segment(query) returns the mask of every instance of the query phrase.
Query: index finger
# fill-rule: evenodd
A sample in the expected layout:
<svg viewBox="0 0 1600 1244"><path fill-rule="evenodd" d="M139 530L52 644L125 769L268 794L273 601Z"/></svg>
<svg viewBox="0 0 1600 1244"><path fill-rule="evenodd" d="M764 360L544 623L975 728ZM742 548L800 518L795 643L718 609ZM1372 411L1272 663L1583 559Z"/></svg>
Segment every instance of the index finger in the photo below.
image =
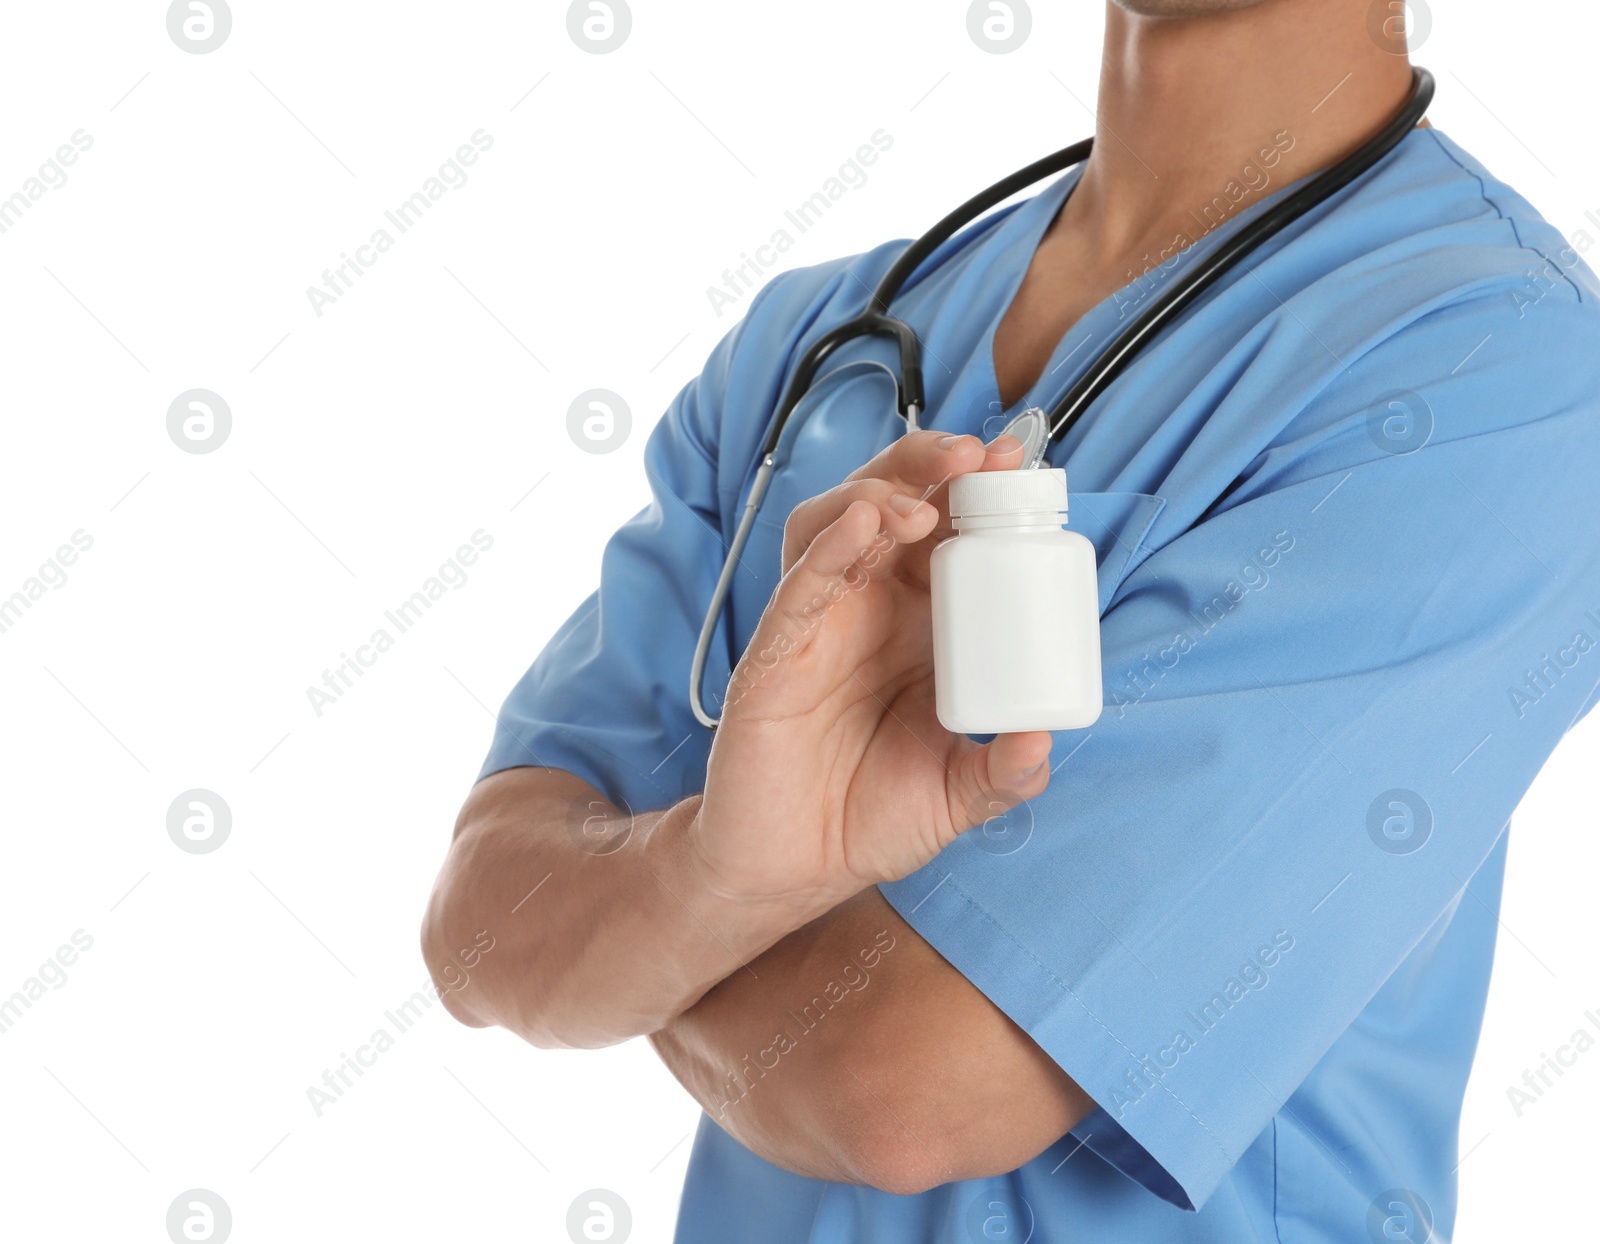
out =
<svg viewBox="0 0 1600 1244"><path fill-rule="evenodd" d="M920 493L925 497L955 476L984 468L995 449L986 447L976 435L954 435L934 430L918 430L901 436L862 466L845 477L847 482L871 478L887 480L901 490ZM1020 451L1022 445L1018 441L1009 451ZM1008 452L1003 446L1000 453Z"/></svg>

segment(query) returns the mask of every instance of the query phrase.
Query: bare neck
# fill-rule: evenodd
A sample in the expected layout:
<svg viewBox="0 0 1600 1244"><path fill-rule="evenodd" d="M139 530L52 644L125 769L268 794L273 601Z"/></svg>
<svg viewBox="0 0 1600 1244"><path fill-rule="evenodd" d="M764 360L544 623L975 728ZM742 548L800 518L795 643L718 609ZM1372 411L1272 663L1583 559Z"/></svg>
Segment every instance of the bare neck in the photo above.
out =
<svg viewBox="0 0 1600 1244"><path fill-rule="evenodd" d="M1180 231L1194 237L1217 220L1201 210L1219 196L1246 190L1243 206L1336 161L1359 146L1399 109L1411 86L1408 60L1380 47L1367 32L1368 0L1270 0L1253 7L1192 17L1142 17L1108 2L1094 152L1059 221L1099 256L1127 256L1147 245L1162 245Z"/></svg>

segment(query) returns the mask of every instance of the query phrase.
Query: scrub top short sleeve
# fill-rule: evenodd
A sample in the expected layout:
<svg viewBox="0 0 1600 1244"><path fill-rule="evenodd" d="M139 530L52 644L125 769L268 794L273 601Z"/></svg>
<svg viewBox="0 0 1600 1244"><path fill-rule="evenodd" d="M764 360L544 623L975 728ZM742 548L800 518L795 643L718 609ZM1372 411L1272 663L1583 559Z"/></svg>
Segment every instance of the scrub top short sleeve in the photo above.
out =
<svg viewBox="0 0 1600 1244"><path fill-rule="evenodd" d="M1008 1175L907 1197L802 1178L762 1161L702 1116L678 1227L686 1243L965 1242L994 1191L1038 1206L1041 1238L1158 1240L1357 1239L1372 1197L1407 1186L1439 1206L1441 1236L1453 1217L1456 1120L1487 986L1507 820L1541 764L1595 697L1600 641L1600 285L1535 212L1441 134L1420 131L1336 203L1260 251L1176 321L1057 450L1073 486L1071 515L1098 550L1106 709L1095 726L1055 737L1048 792L954 842L924 869L880 889L911 926L1034 1039L1099 1105L1075 1131L1085 1156L1066 1140ZM607 543L598 591L562 626L506 700L482 775L522 764L567 769L637 811L702 790L710 733L695 723L686 696L689 659L767 418L801 346L858 310L903 243L868 254L774 277L669 408L645 447L652 501ZM993 403L992 334L1069 182L951 241L898 303L925 341L931 427L983 431ZM879 393L853 381L819 405L752 539L705 682L711 704L771 588L784 503L826 489L896 431ZM1072 336L1036 392L1049 405L1089 355ZM841 348L840 364L894 355L882 342ZM1085 333L1113 327L1121 308L1092 311Z"/></svg>
<svg viewBox="0 0 1600 1244"><path fill-rule="evenodd" d="M780 325L800 318L798 308L783 301L790 284L779 276L762 288L741 320L714 347L702 371L677 394L649 436L643 460L653 499L606 542L598 587L562 625L509 694L500 710L492 744L478 777L516 766L552 767L574 773L612 800L638 811L666 806L701 788L710 734L695 721L687 699L688 661L663 661L662 653L691 653L725 553L724 515L744 478L735 468L753 459L762 421L751 417L749 453L741 459L720 441L723 404L732 389L747 403L758 402L779 383L769 358L753 357L739 346L774 318ZM708 703L717 703L714 674L707 674Z"/></svg>
<svg viewBox="0 0 1600 1244"><path fill-rule="evenodd" d="M1153 528L1102 616L1106 709L1094 727L1057 734L1046 794L959 839L921 871L880 889L912 926L1017 1023L1099 1104L1077 1133L1100 1156L1176 1206L1199 1208L1406 956L1461 896L1552 747L1589 705L1600 673L1600 565L1593 480L1600 457L1593 305L1556 299L1523 318L1502 290L1429 313L1346 364L1341 377L1299 413L1222 502L1181 530ZM1534 374L1535 360L1569 359L1565 375ZM1376 406L1353 395L1395 390Z"/></svg>

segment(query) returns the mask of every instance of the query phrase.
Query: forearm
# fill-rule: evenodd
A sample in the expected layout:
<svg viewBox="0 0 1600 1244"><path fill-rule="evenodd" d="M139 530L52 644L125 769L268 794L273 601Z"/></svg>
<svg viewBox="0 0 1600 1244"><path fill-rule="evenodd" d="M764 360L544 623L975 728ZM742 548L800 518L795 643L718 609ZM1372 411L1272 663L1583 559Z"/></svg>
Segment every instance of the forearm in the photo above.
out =
<svg viewBox="0 0 1600 1244"><path fill-rule="evenodd" d="M423 923L423 950L447 1008L466 1024L503 1026L539 1046L598 1047L657 1030L814 913L796 906L735 900L709 886L693 857L688 831L698 810L698 797L656 812L627 817L576 776L553 770L517 769L490 776L475 788L464 809ZM604 817L608 850L601 854L582 832L584 820ZM457 961L462 949L486 944L485 932L494 949L477 955L469 976Z"/></svg>
<svg viewBox="0 0 1600 1244"><path fill-rule="evenodd" d="M1090 1111L1094 1104L1035 1044L934 950L871 887L781 940L752 964L756 974L736 973L650 1038L662 1060L720 1127L761 1157L796 1173L906 1194L958 1179L984 1178L1012 1171L1059 1139Z"/></svg>
<svg viewBox="0 0 1600 1244"><path fill-rule="evenodd" d="M792 933L751 964L755 974L735 973L649 1038L663 1062L712 1119L754 1153L786 1169L815 1178L861 1184L874 1183L870 1093L887 1089L876 1060L867 994L885 989L879 978L891 970L895 940L887 930L854 930L860 905L854 901ZM862 945L846 951L852 937Z"/></svg>

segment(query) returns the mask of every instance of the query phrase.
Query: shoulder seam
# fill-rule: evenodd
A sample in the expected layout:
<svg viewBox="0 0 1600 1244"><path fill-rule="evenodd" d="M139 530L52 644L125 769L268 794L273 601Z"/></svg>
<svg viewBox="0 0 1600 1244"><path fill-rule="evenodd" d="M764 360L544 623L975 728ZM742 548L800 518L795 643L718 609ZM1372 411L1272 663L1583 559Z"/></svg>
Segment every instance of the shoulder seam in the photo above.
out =
<svg viewBox="0 0 1600 1244"><path fill-rule="evenodd" d="M1572 289L1580 305L1585 301L1582 289L1567 274L1563 266L1543 251L1525 241L1514 218L1507 215L1489 194L1482 176L1466 166L1445 146L1437 132L1430 127L1427 131L1436 148L1461 171L1476 182L1482 199L1510 229L1518 247L1540 257L1546 265L1555 269Z"/></svg>

